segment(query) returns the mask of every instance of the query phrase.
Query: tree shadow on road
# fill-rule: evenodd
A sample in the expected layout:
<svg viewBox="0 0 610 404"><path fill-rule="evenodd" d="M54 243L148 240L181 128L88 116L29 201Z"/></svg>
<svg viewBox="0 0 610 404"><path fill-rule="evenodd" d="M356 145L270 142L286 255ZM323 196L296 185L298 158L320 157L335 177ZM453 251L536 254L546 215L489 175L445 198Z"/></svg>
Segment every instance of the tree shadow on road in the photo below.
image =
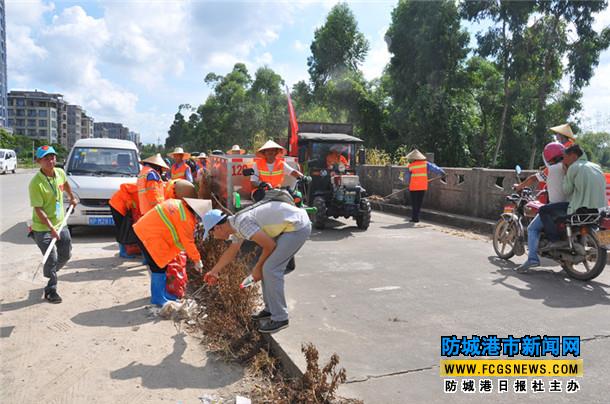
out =
<svg viewBox="0 0 610 404"><path fill-rule="evenodd" d="M185 334L181 333L174 336L173 352L157 364L144 364L133 362L122 368L110 372L111 379L126 380L141 378L141 383L143 387L151 389L165 389L169 388L182 390L187 388L204 389L218 389L234 383L243 377L243 369L235 365L231 365L208 354L205 365L200 367L181 361L186 348Z"/></svg>
<svg viewBox="0 0 610 404"><path fill-rule="evenodd" d="M556 271L548 269L535 268L523 273L513 270L517 265L509 261L501 260L494 256L488 258L490 262L499 267L496 273L502 276L491 281L495 285L500 285L517 292L523 297L535 300L541 300L544 305L554 308L569 308L586 307L598 305L610 305L610 285L595 281L584 282L568 277L564 271ZM509 281L515 278L525 283L524 287L513 284Z"/></svg>
<svg viewBox="0 0 610 404"><path fill-rule="evenodd" d="M27 222L19 222L3 232L0 236L0 241L9 243L13 244L24 245L31 244L35 245L34 241L27 237L28 230L27 229Z"/></svg>
<svg viewBox="0 0 610 404"><path fill-rule="evenodd" d="M150 298L145 297L120 305L113 306L106 308L93 310L86 312L80 313L72 317L71 321L76 324L89 327L131 327L131 326L160 321L146 306L150 304Z"/></svg>
<svg viewBox="0 0 610 404"><path fill-rule="evenodd" d="M104 258L85 259L79 260L69 261L63 269L57 273L59 281L76 282L102 281L107 280L113 281L121 278L145 276L148 268L140 263L141 258L137 260L130 261L126 261L122 258L114 257L106 257ZM75 271L63 274L64 269L79 269L79 271ZM124 265L129 262L132 265Z"/></svg>
<svg viewBox="0 0 610 404"><path fill-rule="evenodd" d="M5 312L17 310L38 304L44 302L43 296L44 288L37 288L29 291L26 299L20 301L5 303L0 303L0 311Z"/></svg>

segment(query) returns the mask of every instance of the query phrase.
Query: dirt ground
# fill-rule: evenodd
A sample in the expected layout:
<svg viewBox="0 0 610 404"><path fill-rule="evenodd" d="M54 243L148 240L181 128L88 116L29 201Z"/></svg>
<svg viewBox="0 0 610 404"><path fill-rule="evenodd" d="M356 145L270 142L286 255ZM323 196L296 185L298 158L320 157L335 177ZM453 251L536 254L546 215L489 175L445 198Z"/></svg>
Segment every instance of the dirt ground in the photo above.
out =
<svg viewBox="0 0 610 404"><path fill-rule="evenodd" d="M149 308L149 277L146 267L137 260L118 259L117 247L109 232L77 230L74 239L72 260L60 271L58 290L64 301L56 306L41 299L46 282L41 273L32 281L32 276L42 256L32 241L21 237L23 222L3 230L2 247L0 338L0 403L157 403L161 402L186 403L204 403L200 397L229 397L236 391L242 391L249 380L242 367L226 363L208 354L198 338L185 332L171 322L160 320Z"/></svg>

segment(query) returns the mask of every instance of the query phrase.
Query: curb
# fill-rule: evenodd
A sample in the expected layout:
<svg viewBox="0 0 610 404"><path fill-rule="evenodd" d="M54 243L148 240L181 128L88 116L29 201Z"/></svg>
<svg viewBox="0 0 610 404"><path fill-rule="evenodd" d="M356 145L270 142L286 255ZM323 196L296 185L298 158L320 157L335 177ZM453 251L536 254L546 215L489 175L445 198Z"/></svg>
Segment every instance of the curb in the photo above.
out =
<svg viewBox="0 0 610 404"><path fill-rule="evenodd" d="M280 362L286 374L291 378L303 378L304 373L285 351L273 336L272 334L262 334L265 341L269 344L271 351L272 355L277 358Z"/></svg>
<svg viewBox="0 0 610 404"><path fill-rule="evenodd" d="M473 217L426 209L422 209L420 215L422 219L437 223L476 231L485 234L492 234L495 222L489 220ZM371 205L374 210L404 216L410 215L411 211L411 206L398 205L374 201L371 201Z"/></svg>

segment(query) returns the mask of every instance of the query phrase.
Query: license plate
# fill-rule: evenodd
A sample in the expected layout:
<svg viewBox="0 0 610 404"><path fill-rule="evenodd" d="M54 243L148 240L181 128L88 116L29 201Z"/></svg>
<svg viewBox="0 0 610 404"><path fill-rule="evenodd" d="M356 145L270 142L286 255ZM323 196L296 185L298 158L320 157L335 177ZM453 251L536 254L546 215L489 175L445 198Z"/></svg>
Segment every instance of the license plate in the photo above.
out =
<svg viewBox="0 0 610 404"><path fill-rule="evenodd" d="M605 231L601 231L597 232L597 237L601 245L610 246L610 230L603 230Z"/></svg>
<svg viewBox="0 0 610 404"><path fill-rule="evenodd" d="M94 226L113 226L114 222L112 217L90 217L89 220L89 225Z"/></svg>
<svg viewBox="0 0 610 404"><path fill-rule="evenodd" d="M504 213L513 213L514 211L514 206L510 205L511 206L505 206L504 209Z"/></svg>

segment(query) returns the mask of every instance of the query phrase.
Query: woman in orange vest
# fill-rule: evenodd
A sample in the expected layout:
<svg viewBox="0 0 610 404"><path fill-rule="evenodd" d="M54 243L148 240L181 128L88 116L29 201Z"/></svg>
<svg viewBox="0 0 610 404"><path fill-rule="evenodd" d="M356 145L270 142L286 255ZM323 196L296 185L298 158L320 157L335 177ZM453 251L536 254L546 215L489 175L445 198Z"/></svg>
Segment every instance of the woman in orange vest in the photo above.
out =
<svg viewBox="0 0 610 404"><path fill-rule="evenodd" d="M195 264L195 268L200 272L203 267L200 254L195 243L194 236L196 225L212 207L210 200L205 200L186 198L184 200L176 199L170 199L161 203L142 217L133 227L138 239L138 243L149 266L151 273L151 304L162 306L170 300L176 300L176 297L166 292L166 267L181 251L185 251L187 255Z"/></svg>
<svg viewBox="0 0 610 404"><path fill-rule="evenodd" d="M287 164L283 158L286 149L270 139L262 147L258 149L257 156L253 167L254 173L251 177L251 181L254 186L260 188L254 190L252 194L254 200L261 200L266 188L277 188L281 187L285 175L290 175L298 179L304 176L302 173L294 169Z"/></svg>
<svg viewBox="0 0 610 404"><path fill-rule="evenodd" d="M575 138L572 130L569 124L564 124L553 127L549 129L554 132L558 142L562 144L566 149L571 146L575 144Z"/></svg>
<svg viewBox="0 0 610 404"><path fill-rule="evenodd" d="M164 200L164 183L162 179L163 170L168 170L169 168L165 163L159 153L139 162L144 166L138 175L137 184L139 204L140 213L143 215L160 203Z"/></svg>
<svg viewBox="0 0 610 404"><path fill-rule="evenodd" d="M416 149L415 149L406 156L409 163L407 167L408 170L405 175L405 180L409 186L410 195L412 210L412 217L411 222L415 223L419 222L419 217L421 208L425 194L428 188L428 177L429 173L444 176L447 174L441 168L432 163L428 162L426 156Z"/></svg>
<svg viewBox="0 0 610 404"><path fill-rule="evenodd" d="M123 258L135 258L127 253L125 244L132 244L136 243L136 238L131 226L140 217L138 193L137 185L130 183L123 183L117 192L115 192L109 201L109 203L115 226L116 232L116 239L119 244L119 256Z"/></svg>
<svg viewBox="0 0 610 404"><path fill-rule="evenodd" d="M193 179L190 167L185 160L190 159L190 153L185 153L182 147L176 147L173 152L167 155L176 161L171 165L171 179L184 179L192 183Z"/></svg>

